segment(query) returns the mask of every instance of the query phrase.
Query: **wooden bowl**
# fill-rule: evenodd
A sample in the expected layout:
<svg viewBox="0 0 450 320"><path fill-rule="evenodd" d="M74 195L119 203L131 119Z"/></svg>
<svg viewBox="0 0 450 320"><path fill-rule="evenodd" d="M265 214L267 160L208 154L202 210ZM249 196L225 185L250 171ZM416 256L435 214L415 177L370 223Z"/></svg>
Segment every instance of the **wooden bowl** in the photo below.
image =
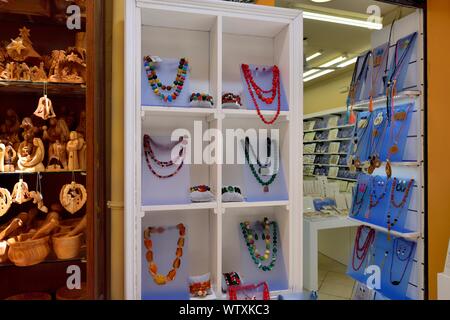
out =
<svg viewBox="0 0 450 320"><path fill-rule="evenodd" d="M15 238L8 240L9 247L8 254L9 259L17 266L22 267L32 266L40 263L45 260L49 253L50 253L49 238L48 236L40 239L35 240L31 240L33 233L23 234Z"/></svg>
<svg viewBox="0 0 450 320"><path fill-rule="evenodd" d="M41 301L46 300L52 300L52 298L50 294L39 292L35 292L31 293L26 293L12 296L5 299L6 300L39 300Z"/></svg>
<svg viewBox="0 0 450 320"><path fill-rule="evenodd" d="M77 219L69 219L60 221L58 233L67 233L74 229L75 227L81 220L80 218L75 218Z"/></svg>
<svg viewBox="0 0 450 320"><path fill-rule="evenodd" d="M71 290L69 289L65 286L57 290L56 295L56 299L59 300L87 300L87 290L86 283L82 283L81 285L81 289L77 290Z"/></svg>
<svg viewBox="0 0 450 320"><path fill-rule="evenodd" d="M75 258L79 256L82 241L81 241L83 234L79 234L75 236L70 237L66 237L65 234L60 233L52 237L53 248L56 255L60 260L66 260Z"/></svg>

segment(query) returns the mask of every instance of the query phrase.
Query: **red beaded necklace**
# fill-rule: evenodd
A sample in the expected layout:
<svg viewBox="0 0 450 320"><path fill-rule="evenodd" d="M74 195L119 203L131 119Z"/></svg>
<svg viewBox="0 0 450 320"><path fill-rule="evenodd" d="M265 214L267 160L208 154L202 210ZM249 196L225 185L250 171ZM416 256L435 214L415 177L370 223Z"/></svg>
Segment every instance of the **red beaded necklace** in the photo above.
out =
<svg viewBox="0 0 450 320"><path fill-rule="evenodd" d="M375 239L375 230L365 226L358 227L354 245L352 261L352 266L355 271L360 270L369 252L370 248L373 243ZM368 232L363 244L360 247L360 241L364 230L367 230ZM358 265L356 265L356 260L359 260Z"/></svg>
<svg viewBox="0 0 450 320"><path fill-rule="evenodd" d="M279 69L276 65L272 69L273 75L272 88L268 90L264 90L260 87L257 84L254 80L249 65L243 63L242 68L243 74L247 84L248 90L251 96L258 114L258 115L263 122L268 125L272 125L278 118L280 114L281 110L281 94L280 73ZM255 96L255 92L258 97L262 101L267 104L272 104L278 94L277 101L277 111L274 117L270 120L266 120L262 113ZM263 95L268 94L271 93L270 98Z"/></svg>
<svg viewBox="0 0 450 320"><path fill-rule="evenodd" d="M184 164L184 159L186 154L184 145L186 144L185 138L180 138L180 141L176 143L174 147L178 146L179 144L183 144L183 147L181 148L177 157L175 160L166 161L162 161L157 159L151 146L153 141L150 136L144 134L144 153L149 170L157 177L161 179L167 179L172 177L176 175L182 168ZM158 166L162 168L166 168L174 166L176 163L180 162L179 166L176 169L173 173L164 176L156 172L151 163L152 159ZM168 147L157 145L162 149L169 149Z"/></svg>
<svg viewBox="0 0 450 320"><path fill-rule="evenodd" d="M398 184L398 181L395 177L392 184L390 199L390 209L392 209L392 205L395 208L400 209L397 215L392 222L391 217L391 210L388 211L387 217L388 239L390 239L390 232L395 225L397 224L400 217L402 213L412 187L415 179L411 179L408 184L405 190L404 189L404 194L402 199L400 203L395 202L395 192L397 188Z"/></svg>

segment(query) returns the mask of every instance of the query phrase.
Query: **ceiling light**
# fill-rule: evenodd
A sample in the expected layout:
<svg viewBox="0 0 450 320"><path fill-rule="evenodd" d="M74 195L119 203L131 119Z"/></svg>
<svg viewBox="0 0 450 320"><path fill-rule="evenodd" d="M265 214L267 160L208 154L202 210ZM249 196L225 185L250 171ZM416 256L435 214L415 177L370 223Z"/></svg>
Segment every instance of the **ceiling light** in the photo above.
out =
<svg viewBox="0 0 450 320"><path fill-rule="evenodd" d="M357 19L347 18L326 14L322 14L313 12L303 11L303 18L305 19L321 21L333 23L346 25L365 28L370 29L380 30L384 27L381 23L369 22L371 21Z"/></svg>
<svg viewBox="0 0 450 320"><path fill-rule="evenodd" d="M305 78L321 70L318 69L312 69L308 71L303 74L303 78Z"/></svg>
<svg viewBox="0 0 450 320"><path fill-rule="evenodd" d="M358 58L356 57L355 57L351 59L342 63L337 66L339 68L343 68L356 63Z"/></svg>
<svg viewBox="0 0 450 320"><path fill-rule="evenodd" d="M328 62L324 64L319 66L319 68L325 68L333 66L346 60L347 58L345 56L341 56Z"/></svg>
<svg viewBox="0 0 450 320"><path fill-rule="evenodd" d="M302 80L305 82L307 82L320 77L333 72L336 70L330 69L326 69L328 70L324 70L311 76Z"/></svg>
<svg viewBox="0 0 450 320"><path fill-rule="evenodd" d="M322 55L322 52L317 52L315 53L310 56L306 58L307 63L308 62Z"/></svg>

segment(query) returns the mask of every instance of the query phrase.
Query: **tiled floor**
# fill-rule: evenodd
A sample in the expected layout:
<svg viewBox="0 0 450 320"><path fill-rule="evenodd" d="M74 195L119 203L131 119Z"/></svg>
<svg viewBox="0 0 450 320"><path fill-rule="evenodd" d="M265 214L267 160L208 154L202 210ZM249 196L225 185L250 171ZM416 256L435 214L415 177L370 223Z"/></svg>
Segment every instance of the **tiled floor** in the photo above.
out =
<svg viewBox="0 0 450 320"><path fill-rule="evenodd" d="M319 300L347 300L351 299L354 286L356 282L346 275L346 266L326 256L319 253L319 269L318 273L319 277Z"/></svg>

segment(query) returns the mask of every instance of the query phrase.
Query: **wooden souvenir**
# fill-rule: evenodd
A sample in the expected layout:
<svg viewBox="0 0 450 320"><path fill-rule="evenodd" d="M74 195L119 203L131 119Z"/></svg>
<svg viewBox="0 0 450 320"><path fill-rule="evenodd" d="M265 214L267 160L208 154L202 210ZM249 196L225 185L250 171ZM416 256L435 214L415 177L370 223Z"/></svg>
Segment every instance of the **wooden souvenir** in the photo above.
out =
<svg viewBox="0 0 450 320"><path fill-rule="evenodd" d="M61 190L60 195L60 201L62 205L69 213L73 214L77 212L82 209L87 200L87 192L84 186L73 181L71 184L64 185Z"/></svg>
<svg viewBox="0 0 450 320"><path fill-rule="evenodd" d="M47 96L48 95L45 95L39 99L38 107L34 113L37 117L44 119L42 120L47 120L51 118L55 118L56 116L55 111L54 113L52 102Z"/></svg>
<svg viewBox="0 0 450 320"><path fill-rule="evenodd" d="M15 163L17 159L17 154L12 145L8 144L5 148L4 159L4 163L3 167L4 171L2 172L15 172Z"/></svg>
<svg viewBox="0 0 450 320"><path fill-rule="evenodd" d="M81 169L80 162L80 152L82 152L84 147L85 147L85 142L83 138L84 137L79 136L77 132L73 131L70 134L70 139L68 143L67 142L68 162L68 170L72 171L79 170ZM82 162L85 162L81 164L83 164L86 162L83 158Z"/></svg>
<svg viewBox="0 0 450 320"><path fill-rule="evenodd" d="M8 190L4 188L0 188L0 217L6 214L9 210L12 204L12 198L10 193L9 190Z"/></svg>
<svg viewBox="0 0 450 320"><path fill-rule="evenodd" d="M5 158L5 156L6 148L4 144L0 143L0 172L5 172L4 164Z"/></svg>
<svg viewBox="0 0 450 320"><path fill-rule="evenodd" d="M11 144L15 148L19 146L20 140L19 135L21 128L21 124L20 119L16 112L12 109L7 109L6 114L3 121L4 121L0 126L0 133L1 139L5 145Z"/></svg>
<svg viewBox="0 0 450 320"><path fill-rule="evenodd" d="M74 50L69 53L63 50L54 50L52 53L50 70L48 75L50 83L51 82L85 83L83 76L86 72L86 64L82 57L79 53Z"/></svg>
<svg viewBox="0 0 450 320"><path fill-rule="evenodd" d="M35 66L33 66L30 70L30 75L31 81L36 82L46 82L47 80L47 75L44 68L44 62L41 62L39 67Z"/></svg>
<svg viewBox="0 0 450 320"><path fill-rule="evenodd" d="M12 195L12 200L14 203L21 204L25 203L31 200L33 200L32 199L29 192L28 185L27 183L22 180L24 179L20 179L18 183L15 184Z"/></svg>
<svg viewBox="0 0 450 320"><path fill-rule="evenodd" d="M0 241L2 241L23 225L23 221L19 218L14 218L0 233Z"/></svg>
<svg viewBox="0 0 450 320"><path fill-rule="evenodd" d="M79 256L81 246L82 242L82 238L83 234L81 233L76 234L78 235L70 236L66 234L57 234L52 237L53 249L58 259L63 260L67 260L75 258Z"/></svg>
<svg viewBox="0 0 450 320"><path fill-rule="evenodd" d="M48 213L48 208L44 205L43 198L42 194L40 192L36 191L33 191L29 193L31 198L33 199L33 204L36 204L38 209L42 212L47 213Z"/></svg>
<svg viewBox="0 0 450 320"><path fill-rule="evenodd" d="M50 252L49 239L48 235L42 238L32 239L34 234L32 233L30 234L24 234L14 238L9 239L8 242L9 247L8 254L8 259L12 262L17 266L22 267L26 267L35 265L40 263L45 260Z"/></svg>
<svg viewBox="0 0 450 320"><path fill-rule="evenodd" d="M21 126L24 130L23 136L24 140L19 146L18 153L18 170L26 172L38 172L45 171L45 168L42 162L43 162L45 155L45 151L43 143L41 139L35 137L36 132L38 131L36 127L34 127L31 118L25 118L22 122Z"/></svg>
<svg viewBox="0 0 450 320"><path fill-rule="evenodd" d="M7 45L6 49L9 57L13 60L17 62L23 62L27 60L41 60L42 58L34 49L30 37L30 30L24 27L19 30L19 35L16 39L12 39L10 44Z"/></svg>
<svg viewBox="0 0 450 320"><path fill-rule="evenodd" d="M43 137L44 141L49 141L48 159L48 163L47 170L52 171L56 171L63 170L68 168L67 154L66 147L66 143L69 138L69 130L67 124L63 118L57 120L53 117L49 122L49 127L43 126Z"/></svg>

